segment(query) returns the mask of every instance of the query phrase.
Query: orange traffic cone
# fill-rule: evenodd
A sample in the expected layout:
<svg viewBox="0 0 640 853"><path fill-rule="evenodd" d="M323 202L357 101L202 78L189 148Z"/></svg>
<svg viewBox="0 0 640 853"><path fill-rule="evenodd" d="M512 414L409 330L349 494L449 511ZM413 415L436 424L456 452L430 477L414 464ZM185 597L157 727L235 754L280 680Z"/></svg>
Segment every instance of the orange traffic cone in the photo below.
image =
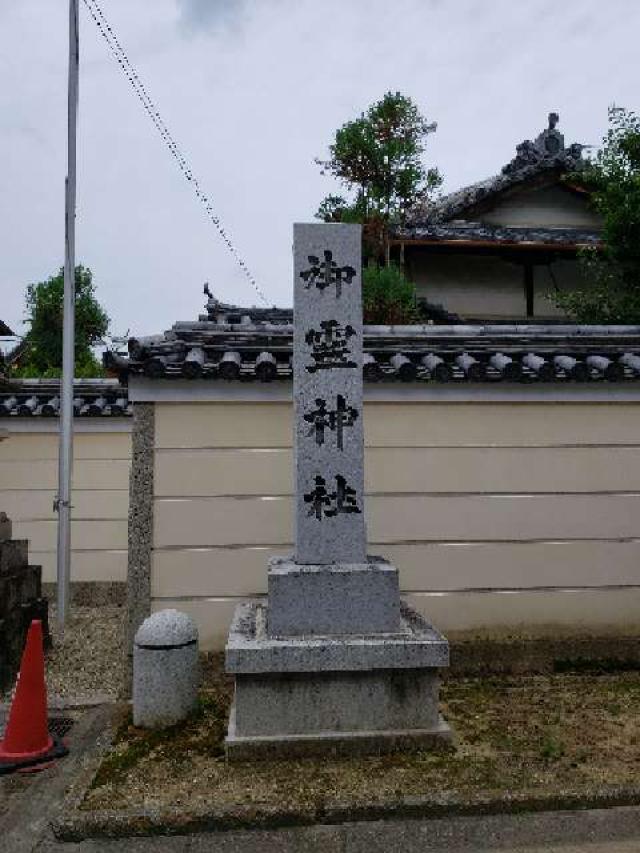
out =
<svg viewBox="0 0 640 853"><path fill-rule="evenodd" d="M29 628L13 699L3 739L0 743L0 775L24 768L35 767L67 753L66 747L51 737L48 730L47 713L47 700L45 678L42 625L41 620L33 620Z"/></svg>

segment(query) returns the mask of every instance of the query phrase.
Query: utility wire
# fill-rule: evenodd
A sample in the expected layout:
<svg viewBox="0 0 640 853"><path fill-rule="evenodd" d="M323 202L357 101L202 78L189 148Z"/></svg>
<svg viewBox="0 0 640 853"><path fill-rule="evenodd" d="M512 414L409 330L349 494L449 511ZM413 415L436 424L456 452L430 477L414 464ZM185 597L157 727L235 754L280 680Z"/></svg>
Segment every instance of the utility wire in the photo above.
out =
<svg viewBox="0 0 640 853"><path fill-rule="evenodd" d="M159 111L123 48L113 28L109 23L100 5L98 0L83 0L99 31L134 91L186 180L191 186L196 196L203 206L209 219L212 223L249 282L265 305L269 303L254 276L240 255L237 249L221 224L220 219L215 213L210 200L202 189L187 160L170 132Z"/></svg>

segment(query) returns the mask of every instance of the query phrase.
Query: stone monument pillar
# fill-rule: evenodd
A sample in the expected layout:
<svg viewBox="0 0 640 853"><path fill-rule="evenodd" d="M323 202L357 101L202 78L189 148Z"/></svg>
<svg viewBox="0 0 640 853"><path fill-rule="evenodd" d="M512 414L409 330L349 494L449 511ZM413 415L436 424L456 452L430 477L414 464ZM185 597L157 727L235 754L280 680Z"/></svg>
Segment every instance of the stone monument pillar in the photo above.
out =
<svg viewBox="0 0 640 853"><path fill-rule="evenodd" d="M295 485L296 489L295 534L295 562L301 564L363 563L366 559L366 538L363 501L364 475L362 396L362 319L360 226L330 228L300 224L294 226L294 265L296 282L294 286L293 387L295 422Z"/></svg>
<svg viewBox="0 0 640 853"><path fill-rule="evenodd" d="M226 744L229 757L261 754L290 755L328 751L367 752L431 745L450 736L450 730L438 713L438 669L448 665L448 641L400 600L397 568L380 557L367 556L365 520L362 385L361 227L357 225L294 225L295 552L292 558L273 558L268 570L268 602L250 602L237 606L226 650L227 670L235 675L236 688Z"/></svg>

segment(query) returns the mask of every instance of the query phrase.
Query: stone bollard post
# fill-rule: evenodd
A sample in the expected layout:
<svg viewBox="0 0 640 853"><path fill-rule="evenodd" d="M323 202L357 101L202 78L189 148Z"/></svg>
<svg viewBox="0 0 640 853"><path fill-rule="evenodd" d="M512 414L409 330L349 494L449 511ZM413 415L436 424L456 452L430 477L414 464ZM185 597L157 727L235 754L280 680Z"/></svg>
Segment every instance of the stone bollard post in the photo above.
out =
<svg viewBox="0 0 640 853"><path fill-rule="evenodd" d="M200 678L198 654L198 636L197 627L189 616L174 609L167 609L155 613L144 621L135 635L133 658L133 725L148 728L163 728L176 724L185 718L195 706Z"/></svg>

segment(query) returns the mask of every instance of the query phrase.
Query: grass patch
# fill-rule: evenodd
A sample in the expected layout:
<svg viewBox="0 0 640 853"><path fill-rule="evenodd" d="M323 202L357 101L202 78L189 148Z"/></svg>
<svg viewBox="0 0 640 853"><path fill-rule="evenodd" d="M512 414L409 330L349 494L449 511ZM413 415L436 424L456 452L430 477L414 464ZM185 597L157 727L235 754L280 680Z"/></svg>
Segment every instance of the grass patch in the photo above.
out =
<svg viewBox="0 0 640 853"><path fill-rule="evenodd" d="M548 761L554 761L558 760L564 756L566 751L566 744L556 735L548 734L543 737L540 749L540 754L542 758Z"/></svg>
<svg viewBox="0 0 640 853"><path fill-rule="evenodd" d="M252 762L226 764L223 749L232 685L219 674L208 679L213 691L205 693L196 713L182 725L157 733L134 728L129 720L124 721L85 798L84 809L141 807L184 808L208 806L225 809L242 806L284 809L327 808L336 803L353 805L387 803L406 797L427 797L436 792L470 798L486 793L547 794L563 791L588 792L604 786L635 785L640 777L640 673L622 673L593 676L583 674L448 680L442 687L442 710L459 738L456 752L423 752L364 757Z"/></svg>

